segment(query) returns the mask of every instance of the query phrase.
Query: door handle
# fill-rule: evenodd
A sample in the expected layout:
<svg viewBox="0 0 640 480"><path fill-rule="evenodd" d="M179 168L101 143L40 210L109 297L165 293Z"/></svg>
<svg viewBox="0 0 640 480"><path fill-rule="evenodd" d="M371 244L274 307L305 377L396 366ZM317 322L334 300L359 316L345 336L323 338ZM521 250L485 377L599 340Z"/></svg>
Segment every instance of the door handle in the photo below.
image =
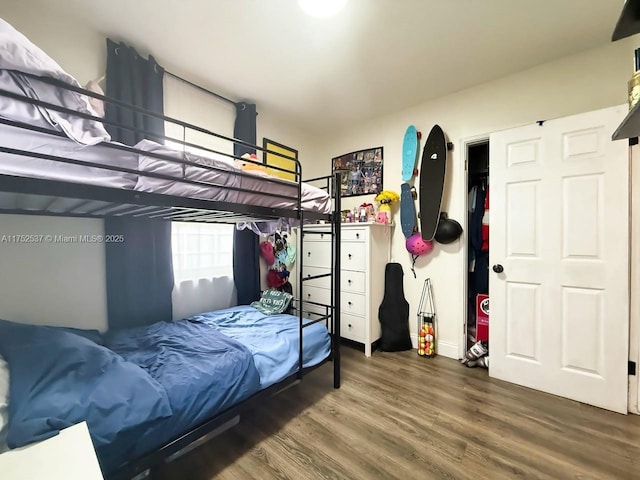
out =
<svg viewBox="0 0 640 480"><path fill-rule="evenodd" d="M504 270L503 266L501 264L497 264L492 267L492 268L495 273L502 273Z"/></svg>

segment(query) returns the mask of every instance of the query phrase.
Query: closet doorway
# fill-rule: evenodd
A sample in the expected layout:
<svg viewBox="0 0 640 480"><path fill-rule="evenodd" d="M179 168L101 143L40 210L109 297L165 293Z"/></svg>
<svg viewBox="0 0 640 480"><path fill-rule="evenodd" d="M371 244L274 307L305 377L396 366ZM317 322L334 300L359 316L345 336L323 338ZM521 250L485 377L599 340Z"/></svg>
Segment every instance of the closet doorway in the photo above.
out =
<svg viewBox="0 0 640 480"><path fill-rule="evenodd" d="M485 137L465 143L465 162L467 174L466 180L467 186L467 200L466 237L467 241L465 261L466 292L464 296L465 302L466 321L463 327L462 356L478 341L483 341L483 346L488 347L489 275L489 158L490 148L489 139Z"/></svg>

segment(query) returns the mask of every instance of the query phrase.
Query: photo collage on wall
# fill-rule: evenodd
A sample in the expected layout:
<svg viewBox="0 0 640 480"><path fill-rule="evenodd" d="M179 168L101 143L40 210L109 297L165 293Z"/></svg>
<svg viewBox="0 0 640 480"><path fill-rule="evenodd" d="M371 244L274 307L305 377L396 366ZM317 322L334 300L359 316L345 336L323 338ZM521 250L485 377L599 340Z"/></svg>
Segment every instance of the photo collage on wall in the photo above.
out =
<svg viewBox="0 0 640 480"><path fill-rule="evenodd" d="M383 147L378 147L365 150L361 150L333 158L332 163L333 171L342 171L342 196L345 197L371 194L376 195L383 190Z"/></svg>

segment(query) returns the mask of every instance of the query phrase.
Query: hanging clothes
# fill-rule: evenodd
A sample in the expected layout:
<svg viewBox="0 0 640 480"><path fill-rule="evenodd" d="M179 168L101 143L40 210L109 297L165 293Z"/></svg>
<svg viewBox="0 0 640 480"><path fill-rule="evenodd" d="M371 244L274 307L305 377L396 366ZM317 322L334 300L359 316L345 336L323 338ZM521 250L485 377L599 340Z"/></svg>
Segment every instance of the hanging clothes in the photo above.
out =
<svg viewBox="0 0 640 480"><path fill-rule="evenodd" d="M469 227L469 238L473 250L477 252L482 250L482 222L484 215L484 208L481 207L485 204L486 194L486 184L484 185L479 185L476 191L476 199L474 211L472 212Z"/></svg>
<svg viewBox="0 0 640 480"><path fill-rule="evenodd" d="M470 207L469 232L469 252L470 262L469 269L470 273L469 290L470 301L475 301L476 294L488 293L489 273L489 206L488 183L485 176L477 180L480 182L471 189L476 193L470 199Z"/></svg>
<svg viewBox="0 0 640 480"><path fill-rule="evenodd" d="M481 250L484 251L489 251L489 188L487 185L484 204L483 213L481 224L481 237L482 235Z"/></svg>

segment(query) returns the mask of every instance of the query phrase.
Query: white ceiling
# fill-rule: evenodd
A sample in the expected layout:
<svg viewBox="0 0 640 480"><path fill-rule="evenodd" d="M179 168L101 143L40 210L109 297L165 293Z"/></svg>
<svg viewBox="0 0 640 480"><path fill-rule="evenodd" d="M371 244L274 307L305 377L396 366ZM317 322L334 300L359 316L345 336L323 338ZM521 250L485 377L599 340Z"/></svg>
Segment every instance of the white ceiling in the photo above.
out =
<svg viewBox="0 0 640 480"><path fill-rule="evenodd" d="M398 110L592 47L608 43L624 0L349 0L343 12L334 18L318 19L304 15L294 0L36 0L77 17L103 34L125 41L143 52L151 52L162 65L207 87L236 99L249 99L276 114L285 115L301 127L314 133L337 129L354 122Z"/></svg>

